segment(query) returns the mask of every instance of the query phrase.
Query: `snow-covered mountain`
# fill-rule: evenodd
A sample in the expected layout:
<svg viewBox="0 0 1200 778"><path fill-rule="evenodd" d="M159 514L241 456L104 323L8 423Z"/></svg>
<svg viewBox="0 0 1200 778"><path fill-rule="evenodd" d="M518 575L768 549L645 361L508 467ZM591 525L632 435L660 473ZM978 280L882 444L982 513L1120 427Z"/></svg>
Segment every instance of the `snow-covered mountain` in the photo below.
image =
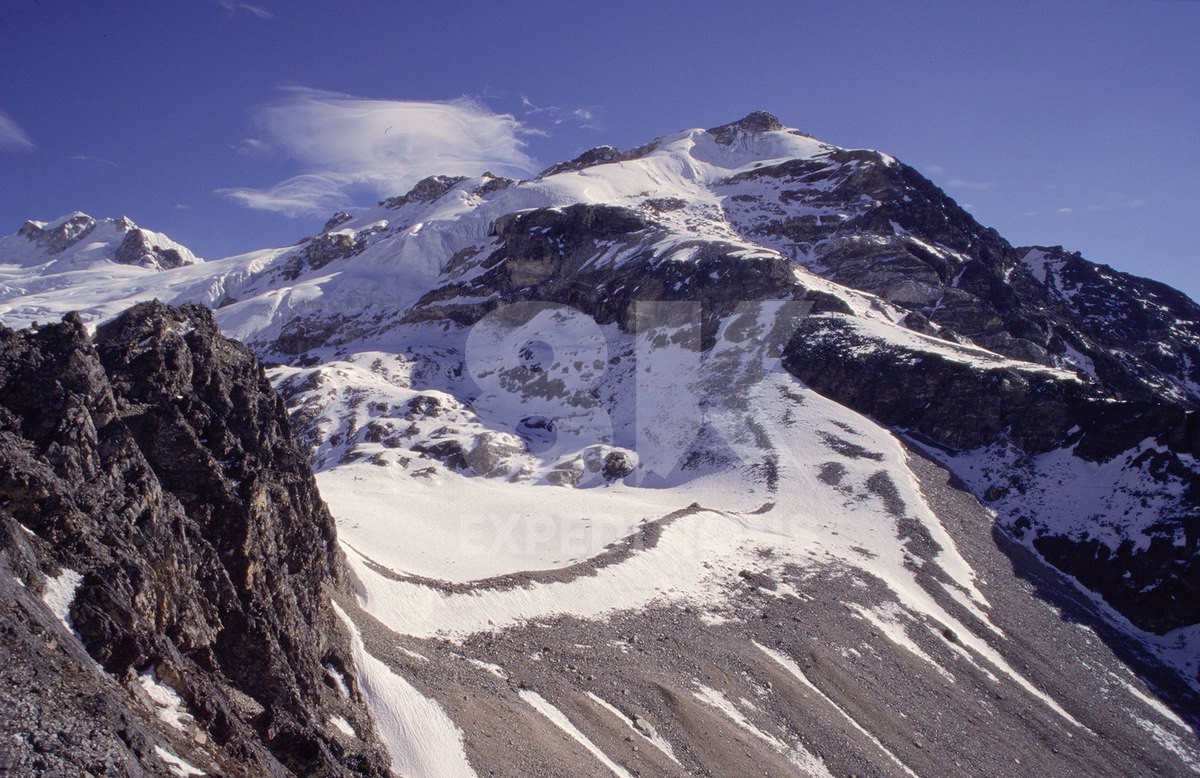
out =
<svg viewBox="0 0 1200 778"><path fill-rule="evenodd" d="M1048 247L1013 247L913 170L883 153L832 147L759 112L727 126L675 133L628 152L602 146L529 180L433 177L363 213L334 215L321 234L290 246L201 263L160 235L76 215L0 241L0 317L12 328L77 311L94 323L148 298L213 307L219 327L267 360L337 523L358 595L338 605L354 632L358 671L397 770L419 775L500 774L746 774L1021 775L1200 771L1195 735L1200 687L1200 307L1176 291ZM124 250L135 231L146 250Z"/></svg>

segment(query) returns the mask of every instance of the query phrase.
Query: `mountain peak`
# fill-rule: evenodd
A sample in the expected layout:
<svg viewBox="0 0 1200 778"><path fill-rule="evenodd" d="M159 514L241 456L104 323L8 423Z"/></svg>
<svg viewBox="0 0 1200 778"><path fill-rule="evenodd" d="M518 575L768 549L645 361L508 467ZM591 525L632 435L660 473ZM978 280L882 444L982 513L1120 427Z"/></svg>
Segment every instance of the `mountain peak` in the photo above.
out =
<svg viewBox="0 0 1200 778"><path fill-rule="evenodd" d="M775 115L765 111L755 111L739 120L707 130L710 134L714 135L719 143L729 143L738 132L756 133L761 132L781 131L786 128Z"/></svg>
<svg viewBox="0 0 1200 778"><path fill-rule="evenodd" d="M30 220L25 223L18 234L45 247L46 251L51 254L57 254L84 237L96 227L96 221L90 216L78 210L47 223Z"/></svg>
<svg viewBox="0 0 1200 778"><path fill-rule="evenodd" d="M96 219L80 211L75 211L50 221L27 220L15 236L1 238L0 261L13 261L25 265L42 265L49 261L66 261L64 266L100 259L161 270L201 261L191 251L162 234L143 229L128 217Z"/></svg>

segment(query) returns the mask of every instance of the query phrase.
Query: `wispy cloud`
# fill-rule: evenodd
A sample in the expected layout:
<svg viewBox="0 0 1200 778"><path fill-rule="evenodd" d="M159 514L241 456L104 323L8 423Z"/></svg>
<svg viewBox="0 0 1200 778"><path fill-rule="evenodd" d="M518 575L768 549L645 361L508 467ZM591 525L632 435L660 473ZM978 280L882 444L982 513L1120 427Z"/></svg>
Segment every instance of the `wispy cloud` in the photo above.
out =
<svg viewBox="0 0 1200 778"><path fill-rule="evenodd" d="M551 105L543 106L536 105L525 95L521 95L521 102L523 110L523 115L528 117L541 115L549 119L555 126L568 122L576 122L584 129L600 129L594 122L595 117L593 109L581 107L572 108ZM540 132L538 134L548 134Z"/></svg>
<svg viewBox="0 0 1200 778"><path fill-rule="evenodd" d="M31 150L37 147L18 124L0 110L0 150Z"/></svg>
<svg viewBox="0 0 1200 778"><path fill-rule="evenodd" d="M217 4L231 15L248 14L262 20L270 20L274 18L274 14L261 6L240 2L233 0L216 0Z"/></svg>
<svg viewBox="0 0 1200 778"><path fill-rule="evenodd" d="M493 113L480 104L466 98L444 102L426 102L370 99L297 87L288 89L285 98L258 110L255 117L263 138L247 142L255 155L270 150L298 162L300 173L268 188L224 188L216 192L251 208L278 212L289 216L320 215L355 206L356 197L370 196L377 199L402 193L424 177L435 174L476 175L488 170L498 174L523 175L536 168L524 150L525 127L511 115Z"/></svg>
<svg viewBox="0 0 1200 778"><path fill-rule="evenodd" d="M75 161L90 162L102 164L116 168L120 167L114 162L106 159L93 156L81 155L73 155L65 158L69 161Z"/></svg>
<svg viewBox="0 0 1200 778"><path fill-rule="evenodd" d="M271 145L267 142L258 138L246 138L236 147L239 154L250 157L260 157L268 155L271 150Z"/></svg>

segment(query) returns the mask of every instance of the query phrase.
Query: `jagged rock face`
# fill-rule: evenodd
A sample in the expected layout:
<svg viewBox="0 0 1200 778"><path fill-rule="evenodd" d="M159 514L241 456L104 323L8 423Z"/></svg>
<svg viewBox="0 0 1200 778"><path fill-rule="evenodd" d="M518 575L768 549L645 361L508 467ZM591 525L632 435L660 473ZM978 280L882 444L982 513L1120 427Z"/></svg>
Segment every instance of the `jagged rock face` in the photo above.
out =
<svg viewBox="0 0 1200 778"><path fill-rule="evenodd" d="M361 701L338 692L339 683L353 688L349 643L328 606L328 596L345 586L332 520L321 501L306 462L292 440L283 407L251 353L220 335L208 310L195 306L178 310L154 302L138 306L97 332L94 342L76 316L35 331L0 330L0 560L30 595L55 586L47 579L78 574L77 588L60 605L82 646L64 629L49 630L31 595L16 600L4 621L5 649L29 666L34 686L4 686L4 730L35 733L8 756L12 769L94 770L106 762L131 772L163 773L156 745L213 774L383 774L386 768ZM35 745L60 709L86 720L95 714L79 705L90 694L102 715L75 747L46 755ZM138 700L137 688L148 683L171 690L186 710L185 723L172 729ZM344 737L329 721L335 715L352 722L366 740ZM44 678L52 666L72 666L66 681ZM45 659L19 644L54 642Z"/></svg>
<svg viewBox="0 0 1200 778"><path fill-rule="evenodd" d="M529 301L543 301L576 307L602 324L616 322L629 332L635 328L635 302L701 300L705 315L706 335L710 337L720 316L731 312L742 299L807 299L814 302L814 311L848 312L844 304L831 296L811 291L796 281L786 260L766 252L749 258L741 246L700 240L675 247L686 259L662 255L654 245L665 236L663 228L645 215L627 208L580 204L561 209L540 209L521 212L495 221L495 231L500 246L480 263L486 271L465 282L439 287L420 299L408 315L407 321L447 318L468 326L501 304ZM615 267L596 261L598 256L617 251L633 252L635 258ZM462 305L458 298L487 299L487 303Z"/></svg>
<svg viewBox="0 0 1200 778"><path fill-rule="evenodd" d="M1096 377L1127 392L1146 386L1195 406L1200 394L1200 306L1172 287L1084 260L1079 254L1056 247L1033 247L1018 249L1022 261L1040 285L1040 291L1057 311L1068 311L1076 340L1092 345L1088 352Z"/></svg>
<svg viewBox="0 0 1200 778"><path fill-rule="evenodd" d="M419 181L407 194L386 200L381 205L392 208L398 208L410 203L419 202L431 202L444 194L455 185L467 179L461 176L431 176Z"/></svg>
<svg viewBox="0 0 1200 778"><path fill-rule="evenodd" d="M799 159L738 174L723 184L730 193L724 204L729 219L741 232L777 249L839 284L871 292L912 312L909 327L952 340L967 340L1012 358L1075 368L1129 399L1149 399L1163 395L1195 407L1200 400L1196 322L1200 320L1200 309L1183 295L1163 285L1101 267L1059 249L1014 248L994 230L986 228L914 169L872 151L839 150L815 159ZM742 191L751 183L767 184L753 194Z"/></svg>

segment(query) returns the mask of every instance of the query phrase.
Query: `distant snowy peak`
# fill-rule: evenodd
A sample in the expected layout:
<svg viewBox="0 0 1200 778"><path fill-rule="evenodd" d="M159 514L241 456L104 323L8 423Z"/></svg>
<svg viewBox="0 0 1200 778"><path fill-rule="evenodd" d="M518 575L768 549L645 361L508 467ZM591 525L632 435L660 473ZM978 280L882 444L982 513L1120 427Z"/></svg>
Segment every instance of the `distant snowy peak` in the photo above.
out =
<svg viewBox="0 0 1200 778"><path fill-rule="evenodd" d="M19 265L27 267L43 267L48 270L106 261L158 270L172 269L202 261L187 248L162 234L140 228L127 217L97 220L87 214L76 211L49 222L28 220L17 233L0 239L0 265Z"/></svg>
<svg viewBox="0 0 1200 778"><path fill-rule="evenodd" d="M96 221L91 217L79 211L75 211L49 223L31 220L26 222L17 235L27 238L31 242L42 246L48 254L58 254L90 233L96 227Z"/></svg>

